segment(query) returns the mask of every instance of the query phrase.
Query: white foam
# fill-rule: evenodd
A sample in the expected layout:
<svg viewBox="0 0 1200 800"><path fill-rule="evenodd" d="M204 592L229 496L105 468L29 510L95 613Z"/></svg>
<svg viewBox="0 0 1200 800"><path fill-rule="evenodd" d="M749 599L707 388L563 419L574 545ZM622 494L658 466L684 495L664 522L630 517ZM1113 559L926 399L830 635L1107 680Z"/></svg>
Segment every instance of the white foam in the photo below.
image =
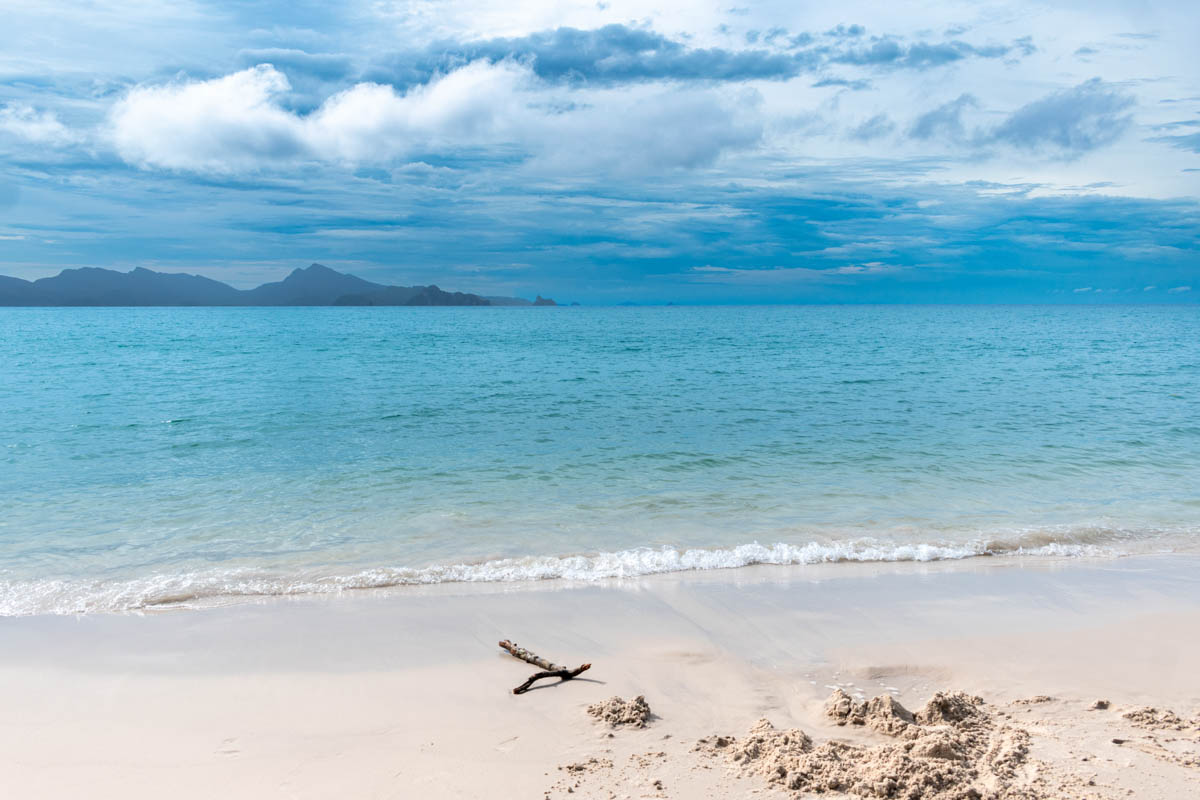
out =
<svg viewBox="0 0 1200 800"><path fill-rule="evenodd" d="M904 544L864 539L841 542L811 542L802 545L749 543L727 548L698 549L646 548L583 555L527 557L421 567L380 567L338 574L312 572L286 575L251 569L220 569L159 574L119 581L71 580L0 581L0 616L136 611L157 606L197 604L227 598L339 593L350 590L454 582L510 582L547 580L588 581L629 578L660 573L738 568L753 565L796 565L843 562L885 562L954 560L986 555L1087 556L1118 555L1120 551L1111 546L1125 537L1094 532L1081 536L1077 530L1061 538L1044 529L1005 539L991 538L963 544Z"/></svg>

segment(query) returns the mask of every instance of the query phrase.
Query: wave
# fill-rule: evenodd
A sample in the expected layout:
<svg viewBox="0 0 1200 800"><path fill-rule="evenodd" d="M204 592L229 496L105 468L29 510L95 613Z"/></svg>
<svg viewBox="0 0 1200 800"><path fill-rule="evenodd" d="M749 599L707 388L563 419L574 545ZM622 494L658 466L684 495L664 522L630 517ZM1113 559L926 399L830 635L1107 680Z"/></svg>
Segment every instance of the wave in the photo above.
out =
<svg viewBox="0 0 1200 800"><path fill-rule="evenodd" d="M340 593L354 590L448 583L513 582L556 580L584 582L637 577L663 573L741 568L756 565L807 565L846 562L932 562L990 556L1101 557L1145 552L1145 545L1164 541L1163 533L1094 527L1090 528L1053 528L1018 532L1011 536L981 538L965 543L901 543L864 538L848 541L764 545L756 542L725 548L647 548L564 556L533 556L421 567L377 567L339 574L311 571L289 574L246 568L195 571L153 575L118 581L55 579L28 581L0 581L0 616L141 611L157 607L201 605L225 599Z"/></svg>

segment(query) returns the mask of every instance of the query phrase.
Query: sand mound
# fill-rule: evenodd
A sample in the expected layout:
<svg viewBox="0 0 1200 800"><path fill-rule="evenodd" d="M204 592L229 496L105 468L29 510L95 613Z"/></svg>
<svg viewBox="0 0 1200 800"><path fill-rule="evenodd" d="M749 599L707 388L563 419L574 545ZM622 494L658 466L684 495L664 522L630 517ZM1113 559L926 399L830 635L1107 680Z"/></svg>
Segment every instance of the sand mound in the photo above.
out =
<svg viewBox="0 0 1200 800"><path fill-rule="evenodd" d="M889 695L880 695L868 701L856 702L842 690L838 689L828 699L825 706L825 714L840 725L864 725L891 736L909 735L915 716Z"/></svg>
<svg viewBox="0 0 1200 800"><path fill-rule="evenodd" d="M724 754L744 774L758 775L799 795L835 792L869 798L901 798L908 800L1033 800L1045 796L1024 783L1024 768L1030 740L1024 731L997 723L983 708L982 699L961 693L939 693L920 711L913 715L889 695L856 704L844 692L836 691L826 704L826 713L840 724L866 725L896 739L892 742L870 747L832 740L816 746L803 730L776 730L767 719L758 721L745 738L710 737L701 741L701 749Z"/></svg>
<svg viewBox="0 0 1200 800"><path fill-rule="evenodd" d="M643 696L639 695L632 700L627 701L620 697L614 696L600 703L590 705L587 709L588 714L608 724L614 728L626 726L641 728L645 727L652 715L651 709Z"/></svg>
<svg viewBox="0 0 1200 800"><path fill-rule="evenodd" d="M968 695L960 692L938 693L916 714L909 711L890 695L880 695L867 701L857 702L839 688L828 699L825 706L825 714L840 725L863 725L890 736L911 738L922 735L918 726L953 725L980 718L983 701L980 697Z"/></svg>
<svg viewBox="0 0 1200 800"><path fill-rule="evenodd" d="M1194 728L1200 731L1200 720L1190 722L1181 718L1170 710L1151 707L1143 707L1124 712L1121 716L1137 726L1149 730L1165 730L1186 731Z"/></svg>
<svg viewBox="0 0 1200 800"><path fill-rule="evenodd" d="M938 692L930 699L922 710L915 713L916 721L922 725L950 724L955 725L982 720L985 716L981 709L984 701L981 697L969 695L961 692Z"/></svg>
<svg viewBox="0 0 1200 800"><path fill-rule="evenodd" d="M736 763L744 764L748 770L769 777L787 774L788 765L810 751L813 746L811 738L799 729L777 731L767 719L760 719L751 729L747 737L739 741L725 741L730 745L729 758Z"/></svg>

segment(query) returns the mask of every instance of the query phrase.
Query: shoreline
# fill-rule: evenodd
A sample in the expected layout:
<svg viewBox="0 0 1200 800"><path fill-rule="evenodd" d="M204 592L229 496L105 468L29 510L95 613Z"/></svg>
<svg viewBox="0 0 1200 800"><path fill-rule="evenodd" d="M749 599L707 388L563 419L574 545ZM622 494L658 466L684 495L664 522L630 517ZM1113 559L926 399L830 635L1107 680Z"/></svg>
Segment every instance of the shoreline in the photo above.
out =
<svg viewBox="0 0 1200 800"><path fill-rule="evenodd" d="M50 797L116 793L131 797L279 796L447 797L510 796L740 797L757 788L772 798L778 790L691 751L711 734L743 735L758 717L819 736L867 742L872 734L832 726L820 711L833 686L864 697L887 692L913 710L940 689L962 689L1032 726L1032 757L1046 761L1044 776L1099 770L1095 797L1118 797L1131 788L1173 787L1179 797L1200 787L1200 770L1170 762L1126 726L1119 712L1144 706L1172 709L1185 719L1200 711L1200 686L1194 678L1200 643L1185 633L1200 628L1200 556L1169 555L1090 560L944 562L763 567L650 576L612 586L544 587L446 584L347 597L274 598L192 611L0 618L0 795ZM561 663L593 662L581 678L514 697L508 692L532 671L495 647L505 637ZM584 713L589 703L644 694L657 718L645 730L609 732ZM580 786L562 784L560 766L611 761L590 785L587 770L572 774ZM1101 697L1113 702L1112 715L1087 711ZM667 754L643 767L629 766L647 752ZM1124 737L1140 745L1137 751L1108 741ZM1193 748L1186 733L1173 748ZM1013 705L1043 695L1054 701Z"/></svg>
<svg viewBox="0 0 1200 800"><path fill-rule="evenodd" d="M618 588L641 580L676 575L730 573L759 570L804 570L823 575L823 570L877 569L895 565L961 565L968 569L976 563L1032 566L1048 563L1087 563L1126 558L1188 556L1200 555L1187 541L1142 542L1143 549L1113 550L1096 542L1072 540L998 550L979 542L948 544L887 544L870 539L851 542L761 545L757 542L731 547L678 548L667 545L615 552L513 557L412 568L376 567L338 572L310 569L289 576L248 568L172 573L97 583L83 578L0 583L0 619L33 616L145 613L184 609L202 609L275 599L336 598L406 593L436 586L497 587L500 592L526 587L553 590L593 586Z"/></svg>

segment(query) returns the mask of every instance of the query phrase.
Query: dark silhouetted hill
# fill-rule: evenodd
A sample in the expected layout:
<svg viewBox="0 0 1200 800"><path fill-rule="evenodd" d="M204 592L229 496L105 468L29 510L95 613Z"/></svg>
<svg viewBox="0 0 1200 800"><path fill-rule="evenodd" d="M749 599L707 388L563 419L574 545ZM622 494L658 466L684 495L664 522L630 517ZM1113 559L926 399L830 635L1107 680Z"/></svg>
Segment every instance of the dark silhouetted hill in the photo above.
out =
<svg viewBox="0 0 1200 800"><path fill-rule="evenodd" d="M343 295L333 303L339 306L477 306L490 305L488 299L477 295L459 292L447 292L434 285L422 287L382 287L373 291Z"/></svg>
<svg viewBox="0 0 1200 800"><path fill-rule="evenodd" d="M98 268L65 269L57 276L31 281L0 275L0 306L460 306L485 306L493 304L487 298L471 293L445 291L434 285L403 287L378 284L315 263L306 268L295 270L281 281L264 284L252 290L239 290L224 283L200 276L180 273L161 273L141 268L125 273ZM497 305L515 305L554 304L539 297L535 303L517 298L497 298Z"/></svg>
<svg viewBox="0 0 1200 800"><path fill-rule="evenodd" d="M97 268L64 269L59 275L30 282L9 278L0 279L0 305L105 306L182 306L237 305L243 293L221 282L199 276L184 274L160 273L141 268L125 273Z"/></svg>
<svg viewBox="0 0 1200 800"><path fill-rule="evenodd" d="M21 279L5 276L0 276L0 305L30 305L34 295L32 282Z"/></svg>
<svg viewBox="0 0 1200 800"><path fill-rule="evenodd" d="M385 288L383 285L370 282L354 276L337 272L323 265L315 263L304 269L296 269L282 281L264 284L245 293L247 305L288 306L332 305L341 297L349 294L369 292Z"/></svg>

